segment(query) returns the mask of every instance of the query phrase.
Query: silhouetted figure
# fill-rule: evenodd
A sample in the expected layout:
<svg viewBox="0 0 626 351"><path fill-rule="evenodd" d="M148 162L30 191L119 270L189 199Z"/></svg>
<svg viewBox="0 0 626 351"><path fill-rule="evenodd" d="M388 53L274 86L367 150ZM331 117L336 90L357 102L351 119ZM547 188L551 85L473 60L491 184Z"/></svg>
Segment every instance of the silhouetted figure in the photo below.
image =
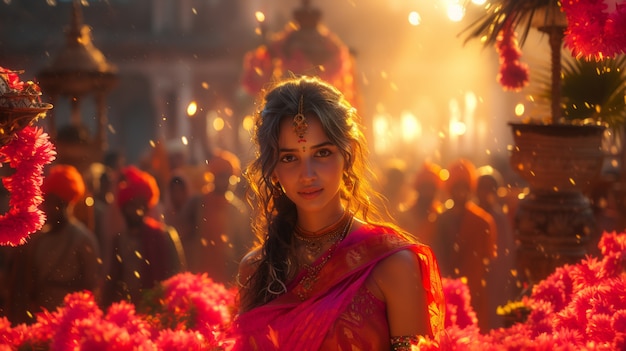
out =
<svg viewBox="0 0 626 351"><path fill-rule="evenodd" d="M80 221L73 214L73 206L84 197L85 187L82 177L75 167L67 165L54 165L46 176L41 189L45 199L42 208L46 215L46 222L41 231L32 235L31 241L18 249L13 258L10 283L12 287L7 310L9 318L13 323L33 322L34 313L46 309L52 311L62 305L64 298L68 293L90 289L98 299L99 297L102 269L98 244L95 235Z"/></svg>
<svg viewBox="0 0 626 351"><path fill-rule="evenodd" d="M435 233L435 225L436 221L443 209L442 205L438 198L439 193L442 189L442 182L439 174L441 170L440 166L431 162L425 162L416 174L413 183L414 190L416 191L416 197L414 203L408 205L408 208L399 214L399 225L413 235L422 243L432 246Z"/></svg>
<svg viewBox="0 0 626 351"><path fill-rule="evenodd" d="M385 205L393 218L396 219L401 211L401 204L405 203L406 191L405 185L406 171L406 166L404 162L397 159L393 159L384 167L382 180L383 181L381 193L387 201Z"/></svg>
<svg viewBox="0 0 626 351"><path fill-rule="evenodd" d="M111 264L108 274L105 291L105 305L120 300L128 300L135 303L140 301L145 290L153 288L157 283L164 280L185 269L185 256L176 230L147 215L148 211L158 203L160 193L155 180L151 175L132 166L123 169L121 178L118 184L116 201L120 208L126 223L126 229L114 237Z"/></svg>
<svg viewBox="0 0 626 351"><path fill-rule="evenodd" d="M440 215L437 221L434 249L439 262L442 276L454 278L465 277L471 293L471 302L477 314L479 326L482 332L489 330L491 317L489 290L486 286L492 259L496 256L497 231L495 222L489 214L471 201L476 184L476 169L470 161L465 159L460 159L448 166L449 176L444 186L454 204Z"/></svg>
<svg viewBox="0 0 626 351"><path fill-rule="evenodd" d="M113 240L115 236L125 230L126 225L120 209L116 202L116 193L122 170L125 166L125 157L120 153L116 151L109 151L104 155L103 160L104 170L100 176L99 180L94 192L94 203L95 233L101 248L105 270L107 272L111 264Z"/></svg>
<svg viewBox="0 0 626 351"><path fill-rule="evenodd" d="M498 316L495 312L498 306L504 305L508 302L516 298L516 279L512 272L515 266L515 256L516 250L512 227L508 216L503 209L503 203L497 191L505 185L502 177L499 172L490 166L485 166L478 169L478 174L476 192L476 200L478 205L493 217L497 228L497 257L492 261L490 275L488 282L488 288L490 288L492 321L491 326L492 328L504 326L504 321L502 316Z"/></svg>
<svg viewBox="0 0 626 351"><path fill-rule="evenodd" d="M248 206L241 199L236 196L234 191L239 179L241 171L239 160L234 154L226 151L219 151L209 161L206 179L208 180L202 193L192 197L183 211L183 222L189 225L183 230L182 241L187 255L189 271L196 273L206 272L214 280L223 283L233 282L237 271L238 264L242 257L253 244L254 239L250 226L250 218Z"/></svg>
<svg viewBox="0 0 626 351"><path fill-rule="evenodd" d="M164 211L164 222L168 225L173 227L179 232L179 236L183 232L184 226L183 210L187 203L191 199L189 184L185 177L176 175L170 179L167 185L167 193L165 198Z"/></svg>

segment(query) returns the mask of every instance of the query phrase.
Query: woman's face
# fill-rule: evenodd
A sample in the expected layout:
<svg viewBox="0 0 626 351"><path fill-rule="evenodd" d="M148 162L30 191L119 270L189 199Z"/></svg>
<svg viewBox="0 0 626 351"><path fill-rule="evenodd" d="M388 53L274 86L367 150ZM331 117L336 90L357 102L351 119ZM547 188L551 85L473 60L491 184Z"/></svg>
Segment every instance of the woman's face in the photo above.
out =
<svg viewBox="0 0 626 351"><path fill-rule="evenodd" d="M309 115L306 120L308 127L302 138L295 133L292 118L286 118L281 121L279 139L279 159L273 174L281 185L287 197L294 202L299 212L307 212L323 214L336 212L341 206L340 191L345 162L343 157L338 147L332 143L323 130L321 123L317 117Z"/></svg>

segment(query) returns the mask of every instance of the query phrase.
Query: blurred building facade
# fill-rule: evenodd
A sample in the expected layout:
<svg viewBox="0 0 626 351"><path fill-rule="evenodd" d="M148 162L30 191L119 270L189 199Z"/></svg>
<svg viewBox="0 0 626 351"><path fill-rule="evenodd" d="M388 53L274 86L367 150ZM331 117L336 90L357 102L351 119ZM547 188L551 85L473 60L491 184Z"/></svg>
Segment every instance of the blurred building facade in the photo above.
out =
<svg viewBox="0 0 626 351"><path fill-rule="evenodd" d="M221 141L231 144L222 146L237 150L241 121L233 119L242 117L237 111L241 60L245 51L256 44L254 31L242 19L241 1L217 0L208 1L186 0L150 0L134 1L113 0L109 1L91 1L82 7L83 23L91 28L93 44L118 68L119 82L107 98L107 147L125 152L130 161L136 161L149 152L155 142L183 143L182 138L186 138L194 158L202 159L214 143L207 141L207 119L198 116L220 116L227 126L232 126L232 135ZM65 45L65 32L71 25L72 1L59 1L52 6L46 1L22 1L0 2L0 65L25 71L23 77L37 81L37 74L42 71ZM97 110L96 102L86 101L80 106L84 126L92 138L96 138ZM55 101L54 114L58 130L70 123L71 107L70 101ZM191 101L196 103L198 112L190 117L186 111Z"/></svg>
<svg viewBox="0 0 626 351"><path fill-rule="evenodd" d="M117 69L119 82L106 98L107 117L106 134L108 147L125 153L130 162L136 162L152 151L155 142L163 142L168 147L188 150L190 161L201 163L212 148L219 147L235 152L245 162L250 152L249 135L244 126L245 118L254 111L254 97L244 91L241 86L242 64L245 53L262 43L255 11L265 13L265 31L275 33L286 27L302 1L247 0L82 0L84 24L90 26L94 44ZM410 173L426 158L443 163L460 156L471 158L477 165L494 161L505 165L510 134L506 122L513 117L513 95L502 95L495 79L497 69L495 53L486 52L478 45L464 45L458 35L467 24L452 22L447 18L441 1L411 3L396 0L380 1L376 0L350 1L319 0L309 2L322 11L321 21L347 45L354 56L360 107L374 156L383 160L394 157L406 159ZM25 71L23 79L35 79L65 45L65 32L71 21L71 0L6 0L0 3L0 65ZM85 128L95 136L98 110L95 103L86 102L81 107ZM71 121L71 102L57 101L53 110L58 128ZM409 23L406 16L418 11L423 18L419 25ZM197 110L187 112L193 101Z"/></svg>

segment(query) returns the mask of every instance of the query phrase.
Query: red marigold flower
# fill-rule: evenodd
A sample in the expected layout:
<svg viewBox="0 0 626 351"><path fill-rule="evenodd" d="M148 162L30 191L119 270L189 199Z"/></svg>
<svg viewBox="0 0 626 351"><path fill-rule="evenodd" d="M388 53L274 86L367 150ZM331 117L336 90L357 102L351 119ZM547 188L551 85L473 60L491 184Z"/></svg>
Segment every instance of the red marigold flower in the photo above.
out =
<svg viewBox="0 0 626 351"><path fill-rule="evenodd" d="M446 302L445 327L457 326L462 329L471 326L477 326L478 321L476 314L471 305L471 300L469 286L460 279L443 278L442 282L445 300Z"/></svg>

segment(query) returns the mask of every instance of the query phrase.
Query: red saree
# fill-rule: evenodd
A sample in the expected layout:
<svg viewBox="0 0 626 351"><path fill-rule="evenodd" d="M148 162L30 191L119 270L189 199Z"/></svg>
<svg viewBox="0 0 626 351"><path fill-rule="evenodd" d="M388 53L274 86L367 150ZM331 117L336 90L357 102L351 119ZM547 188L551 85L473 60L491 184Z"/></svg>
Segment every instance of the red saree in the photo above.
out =
<svg viewBox="0 0 626 351"><path fill-rule="evenodd" d="M305 270L297 275L293 282L288 285L288 292L268 303L237 316L235 322L237 341L234 350L302 350L306 351L329 350L390 350L389 333L385 305L368 291L364 283L376 264L393 253L407 249L413 251L419 258L423 284L427 292L430 316L430 326L433 335L439 335L443 330L445 302L437 263L429 247L408 242L390 229L369 225L365 225L345 238L331 254L327 253L318 259L313 266L319 268L319 273L313 276Z"/></svg>

